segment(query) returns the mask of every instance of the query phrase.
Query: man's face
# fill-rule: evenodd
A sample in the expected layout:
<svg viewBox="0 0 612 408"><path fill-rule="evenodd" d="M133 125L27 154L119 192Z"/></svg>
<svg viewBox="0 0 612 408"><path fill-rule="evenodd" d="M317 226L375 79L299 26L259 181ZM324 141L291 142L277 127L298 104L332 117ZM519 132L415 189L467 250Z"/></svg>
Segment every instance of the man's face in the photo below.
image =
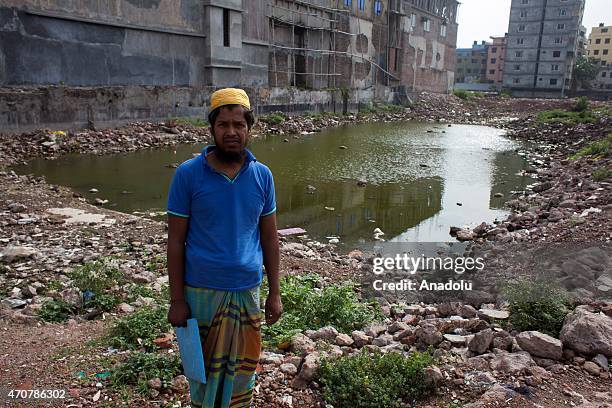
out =
<svg viewBox="0 0 612 408"><path fill-rule="evenodd" d="M249 132L247 123L244 116L244 109L240 106L235 107L222 107L218 116L212 129L213 136L217 147L218 156L222 161L233 162L240 161L244 154L248 141Z"/></svg>

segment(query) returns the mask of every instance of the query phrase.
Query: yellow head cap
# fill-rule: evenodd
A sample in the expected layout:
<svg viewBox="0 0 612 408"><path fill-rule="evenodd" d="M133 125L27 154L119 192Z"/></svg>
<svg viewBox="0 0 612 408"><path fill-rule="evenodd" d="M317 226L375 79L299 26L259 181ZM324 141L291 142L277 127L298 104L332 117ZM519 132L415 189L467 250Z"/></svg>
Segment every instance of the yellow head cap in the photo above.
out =
<svg viewBox="0 0 612 408"><path fill-rule="evenodd" d="M211 95L210 106L210 112L222 106L235 104L240 105L250 110L250 102L248 96L244 90L236 88L225 88L215 92Z"/></svg>

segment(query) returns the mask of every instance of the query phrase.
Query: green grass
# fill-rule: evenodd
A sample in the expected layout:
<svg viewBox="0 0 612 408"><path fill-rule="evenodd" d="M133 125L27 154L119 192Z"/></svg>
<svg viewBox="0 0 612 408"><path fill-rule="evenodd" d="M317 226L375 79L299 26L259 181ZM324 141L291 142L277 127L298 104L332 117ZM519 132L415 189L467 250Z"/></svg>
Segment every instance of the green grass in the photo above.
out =
<svg viewBox="0 0 612 408"><path fill-rule="evenodd" d="M571 125L590 123L596 123L598 120L590 110L586 110L578 112L572 111L568 111L561 109L555 109L551 110L543 111L538 114L538 122L545 124L551 124L558 123L573 126Z"/></svg>
<svg viewBox="0 0 612 408"><path fill-rule="evenodd" d="M263 325L264 344L275 346L290 340L292 336L301 331L309 329L315 330L328 325L334 326L340 332L349 333L353 330L361 328L372 321L382 317L380 311L376 305L360 301L352 282L347 282L341 285L331 285L321 288L317 288L319 279L318 275L305 275L301 276L286 276L281 279L281 295L284 311L283 315L277 323L271 326Z"/></svg>
<svg viewBox="0 0 612 408"><path fill-rule="evenodd" d="M582 157L591 156L600 157L598 158L607 157L610 153L610 148L612 144L612 134L609 134L606 138L598 141L594 141L570 157L570 159L575 160Z"/></svg>
<svg viewBox="0 0 612 408"><path fill-rule="evenodd" d="M594 180L597 181L603 181L612 178L612 168L601 167L594 170L592 175Z"/></svg>
<svg viewBox="0 0 612 408"><path fill-rule="evenodd" d="M558 338L565 316L569 313L571 306L571 299L569 294L561 287L552 280L538 279L536 280L522 280L508 284L502 289L503 297L508 301L510 314L509 322L514 330L521 331L535 330Z"/></svg>
<svg viewBox="0 0 612 408"><path fill-rule="evenodd" d="M424 369L433 363L433 358L430 352L422 353L416 352L407 357L395 352L384 354L377 352L370 354L363 348L359 353L349 356L344 356L337 359L324 359L319 370L320 382L323 387L323 395L326 402L338 408L348 407L360 408L397 407L410 405L430 393L434 388L425 381Z"/></svg>
<svg viewBox="0 0 612 408"><path fill-rule="evenodd" d="M265 115L260 116L258 120L265 123L273 125L278 125L282 123L286 120L286 118L284 114L280 112L276 112Z"/></svg>
<svg viewBox="0 0 612 408"><path fill-rule="evenodd" d="M120 389L128 385L135 385L138 393L145 394L149 391L148 381L155 378L160 378L162 382L162 388L168 388L171 384L173 378L181 372L181 363L179 357L172 355L161 355L153 353L145 353L137 352L130 355L127 360L120 364L111 371L110 382L111 387Z"/></svg>
<svg viewBox="0 0 612 408"><path fill-rule="evenodd" d="M385 103L374 103L372 104L367 104L360 106L359 110L359 114L364 115L373 114L396 113L401 113L405 111L405 107L401 105Z"/></svg>
<svg viewBox="0 0 612 408"><path fill-rule="evenodd" d="M186 126L201 127L209 127L209 124L207 120L200 118L181 117L177 118L173 118L169 121L176 125Z"/></svg>
<svg viewBox="0 0 612 408"><path fill-rule="evenodd" d="M500 96L504 98L508 98L512 96L512 94L510 90L506 89L502 89L499 93Z"/></svg>
<svg viewBox="0 0 612 408"><path fill-rule="evenodd" d="M167 320L167 307L143 307L135 312L117 321L111 329L108 335L107 340L112 346L123 349L135 349L143 347L147 350L154 350L156 347L153 340L161 336L169 331L171 326Z"/></svg>
<svg viewBox="0 0 612 408"><path fill-rule="evenodd" d="M475 97L485 97L485 94L482 92L468 91L460 89L453 89L453 94L461 99L466 100L468 100Z"/></svg>

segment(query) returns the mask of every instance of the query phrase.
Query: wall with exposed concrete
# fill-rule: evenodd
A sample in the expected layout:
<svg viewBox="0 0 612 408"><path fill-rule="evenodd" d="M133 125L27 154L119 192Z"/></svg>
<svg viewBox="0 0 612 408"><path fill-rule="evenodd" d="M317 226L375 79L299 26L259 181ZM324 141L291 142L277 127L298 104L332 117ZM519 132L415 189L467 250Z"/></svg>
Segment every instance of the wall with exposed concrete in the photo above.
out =
<svg viewBox="0 0 612 408"><path fill-rule="evenodd" d="M0 132L16 132L43 127L55 129L73 129L91 126L99 127L112 126L132 121L145 120L161 120L177 117L198 117L205 118L209 110L209 98L216 87L168 87L146 86L80 87L57 86L21 87L0 88ZM387 87L373 88L353 91L345 101L340 90L328 90L312 91L295 88L244 87L250 98L252 107L257 115L279 110L286 112L332 112L339 113L355 111L375 100L390 102L394 100L395 94Z"/></svg>
<svg viewBox="0 0 612 408"><path fill-rule="evenodd" d="M16 8L0 7L0 68L0 85L49 84L63 84L79 86L108 85L204 85L204 57L206 53L203 30L203 12L199 9L197 0L141 0L101 2L93 2L97 7L88 7L92 2L74 1L44 1L28 0L25 7ZM101 3L108 3L106 8L101 9Z"/></svg>

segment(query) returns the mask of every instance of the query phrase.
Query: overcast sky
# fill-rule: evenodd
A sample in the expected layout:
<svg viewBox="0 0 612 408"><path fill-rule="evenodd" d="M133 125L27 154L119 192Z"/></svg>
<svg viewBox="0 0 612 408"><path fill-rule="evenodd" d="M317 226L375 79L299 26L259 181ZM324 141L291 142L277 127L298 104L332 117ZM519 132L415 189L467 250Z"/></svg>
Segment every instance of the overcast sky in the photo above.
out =
<svg viewBox="0 0 612 408"><path fill-rule="evenodd" d="M474 40L480 41L485 40L489 41L489 36L503 36L507 31L511 0L460 0L461 4L459 7L458 17L459 27L457 48L470 48ZM612 25L612 0L586 0L586 6L582 24L587 28L587 38L592 27L596 26L602 22L606 25Z"/></svg>

